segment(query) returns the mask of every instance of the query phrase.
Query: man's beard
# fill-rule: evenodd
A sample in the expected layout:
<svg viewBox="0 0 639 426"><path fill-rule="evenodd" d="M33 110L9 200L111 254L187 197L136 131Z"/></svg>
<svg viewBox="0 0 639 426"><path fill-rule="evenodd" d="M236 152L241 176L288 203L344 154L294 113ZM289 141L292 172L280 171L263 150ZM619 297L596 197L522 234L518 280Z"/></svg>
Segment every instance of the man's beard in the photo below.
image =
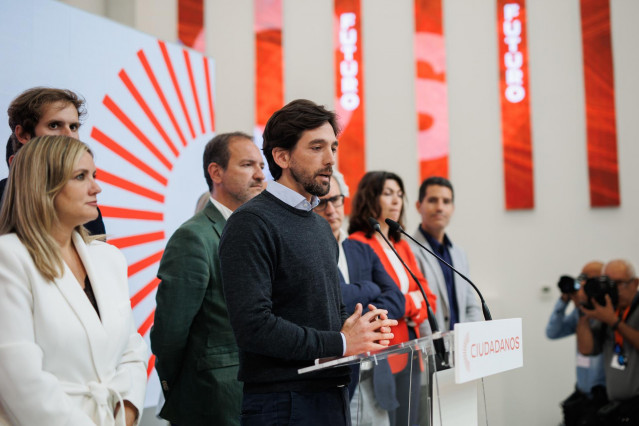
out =
<svg viewBox="0 0 639 426"><path fill-rule="evenodd" d="M332 167L328 167L310 175L303 170L297 171L296 170L297 163L292 163L290 169L291 175L295 181L302 185L302 186L307 193L317 196L325 196L330 190L330 177L327 183L317 182L315 178L322 173L330 175L332 174Z"/></svg>

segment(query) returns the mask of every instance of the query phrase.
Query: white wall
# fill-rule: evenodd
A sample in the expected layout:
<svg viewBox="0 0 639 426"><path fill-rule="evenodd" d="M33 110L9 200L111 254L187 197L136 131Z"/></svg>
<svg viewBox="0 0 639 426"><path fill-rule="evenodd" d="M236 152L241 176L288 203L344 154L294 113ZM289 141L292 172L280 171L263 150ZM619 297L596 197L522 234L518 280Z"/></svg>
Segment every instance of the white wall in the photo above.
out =
<svg viewBox="0 0 639 426"><path fill-rule="evenodd" d="M639 172L635 166L639 151L636 139L639 132L639 50L635 48L639 35L639 1L612 0L612 18L621 198L621 208L589 208L579 5L579 0L528 0L531 109L532 107L535 204L534 210L506 212L504 206L497 54L496 9L495 0L444 0L450 118L450 176L456 188L456 211L449 235L469 252L473 279L484 292L495 318L523 317L525 357L524 368L486 380L490 425L528 425L557 424L560 418L559 401L570 393L575 381L574 338L552 343L544 337L545 324L557 296L556 280L562 273L576 274L587 260L623 257L639 263L639 228L635 217L639 207ZM409 200L409 229L416 227L419 219L412 206L417 194L416 121L414 106L413 19L411 1L363 0L363 24L367 126L367 167L398 172L406 181ZM252 1L207 0L205 10L209 53L217 60L217 128L221 131L238 130L253 131L253 74ZM333 95L332 44L332 0L284 0L286 100L304 97L332 106ZM138 28L169 39L175 32L175 0L164 0L164 9L147 0L144 9L132 21ZM104 1L95 0L97 13L107 14ZM155 16L142 24L141 15Z"/></svg>

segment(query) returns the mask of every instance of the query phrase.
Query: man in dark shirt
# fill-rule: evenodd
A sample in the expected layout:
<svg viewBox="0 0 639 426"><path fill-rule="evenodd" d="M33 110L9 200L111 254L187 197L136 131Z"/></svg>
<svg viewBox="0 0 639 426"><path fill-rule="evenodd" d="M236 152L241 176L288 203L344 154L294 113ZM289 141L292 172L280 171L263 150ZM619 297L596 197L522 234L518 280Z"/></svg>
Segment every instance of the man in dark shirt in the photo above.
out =
<svg viewBox="0 0 639 426"><path fill-rule="evenodd" d="M347 385L350 371L345 367L299 375L298 369L312 365L316 358L339 357L385 348L392 336L389 328L398 322L387 318L387 311L373 308L362 316L362 305L358 304L353 315L348 316L343 305L339 285L337 243L327 222L311 210L328 191L338 143L336 137L338 131L335 114L307 100L296 100L275 112L265 126L263 148L274 182L269 182L265 191L240 207L229 218L220 242L221 275L230 320L240 351L239 381L244 382L241 423L245 425L350 425Z"/></svg>
<svg viewBox="0 0 639 426"><path fill-rule="evenodd" d="M7 152L7 161L10 166L13 157L25 143L36 136L55 135L65 135L79 140L80 119L85 114L84 101L75 93L69 90L41 87L37 87L26 90L12 101L7 111L9 124L12 134L8 141ZM85 228L93 235L101 235L106 233L100 210L98 208L98 218L85 224ZM0 203L4 192L6 178L0 181L1 192L0 196Z"/></svg>
<svg viewBox="0 0 639 426"><path fill-rule="evenodd" d="M430 177L422 182L419 192L419 200L416 205L422 219L421 225L413 235L416 240L436 253L463 274L468 276L469 268L465 252L459 247L451 242L445 231L454 212L454 194L452 185L449 180L442 177ZM442 332L453 328L456 322L465 322L478 321L483 319L480 306L472 287L455 274L451 269L411 241L411 246L421 270L428 280L429 286L437 297L436 317ZM428 322L424 322L420 330L424 336L430 332Z"/></svg>

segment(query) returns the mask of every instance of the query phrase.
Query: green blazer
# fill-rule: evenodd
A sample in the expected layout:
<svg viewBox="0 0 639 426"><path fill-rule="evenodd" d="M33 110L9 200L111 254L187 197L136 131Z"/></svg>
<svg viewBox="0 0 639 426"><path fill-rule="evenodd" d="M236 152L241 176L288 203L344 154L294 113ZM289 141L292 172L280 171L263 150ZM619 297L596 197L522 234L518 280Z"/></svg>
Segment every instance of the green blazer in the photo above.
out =
<svg viewBox="0 0 639 426"><path fill-rule="evenodd" d="M219 242L226 220L210 201L204 209L179 227L169 240L160 263L158 277L161 281L156 294L157 305L154 324L151 333L151 348L156 357L155 366L161 382L166 401L160 413L163 418L179 425L239 425L242 391L242 384L237 381L238 365L238 350L228 317L221 281L218 248Z"/></svg>

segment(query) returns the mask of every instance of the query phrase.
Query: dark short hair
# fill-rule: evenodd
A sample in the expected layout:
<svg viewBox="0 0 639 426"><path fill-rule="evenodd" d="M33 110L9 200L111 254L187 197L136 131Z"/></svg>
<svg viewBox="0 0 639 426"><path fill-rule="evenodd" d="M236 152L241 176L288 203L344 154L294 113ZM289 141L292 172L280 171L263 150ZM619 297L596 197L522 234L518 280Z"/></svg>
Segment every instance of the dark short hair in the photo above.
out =
<svg viewBox="0 0 639 426"><path fill-rule="evenodd" d="M348 232L350 234L359 231L365 232L367 239L373 235L374 231L371 227L368 220L369 217L377 218L381 212L379 199L383 191L386 180L395 180L403 193L403 202L399 220L399 224L404 227L405 204L406 204L404 187L402 179L395 173L383 171L372 171L365 174L360 181L352 201L352 211L350 217ZM399 241L402 234L398 231L388 236L395 241Z"/></svg>
<svg viewBox="0 0 639 426"><path fill-rule="evenodd" d="M7 111L8 115L8 121L12 132L15 132L16 125L20 125L31 137L35 137L35 129L42 116L44 106L54 103L59 102L66 104L73 104L77 111L80 120L86 112L84 108L84 99L71 90L42 87L34 87L23 92L12 101Z"/></svg>
<svg viewBox="0 0 639 426"><path fill-rule="evenodd" d="M434 185L448 187L451 191L452 199L454 202L454 190L451 182L447 178L437 176L433 176L428 178L424 180L420 186L419 191L419 202L421 203L426 195L427 188Z"/></svg>
<svg viewBox="0 0 639 426"><path fill-rule="evenodd" d="M223 133L217 135L206 144L203 155L203 169L205 178L210 192L213 187L213 183L208 172L208 166L212 163L216 163L225 171L227 167L230 159L230 153L229 146L230 142L236 138L240 138L247 139L252 141L252 137L245 133L237 131L238 132Z"/></svg>
<svg viewBox="0 0 639 426"><path fill-rule="evenodd" d="M11 133L8 139L5 152L6 160L7 165L9 166L9 160L11 156L15 154L16 150L16 147L14 146L15 142L19 142L13 133Z"/></svg>
<svg viewBox="0 0 639 426"><path fill-rule="evenodd" d="M282 170L275 162L272 154L273 148L282 148L288 150L292 150L300 139L304 131L316 129L328 122L331 126L336 136L338 135L339 131L336 114L311 101L303 99L298 99L289 103L273 114L269 119L265 127L263 135L263 152L269 167L269 171L275 180L279 179L282 174Z"/></svg>

